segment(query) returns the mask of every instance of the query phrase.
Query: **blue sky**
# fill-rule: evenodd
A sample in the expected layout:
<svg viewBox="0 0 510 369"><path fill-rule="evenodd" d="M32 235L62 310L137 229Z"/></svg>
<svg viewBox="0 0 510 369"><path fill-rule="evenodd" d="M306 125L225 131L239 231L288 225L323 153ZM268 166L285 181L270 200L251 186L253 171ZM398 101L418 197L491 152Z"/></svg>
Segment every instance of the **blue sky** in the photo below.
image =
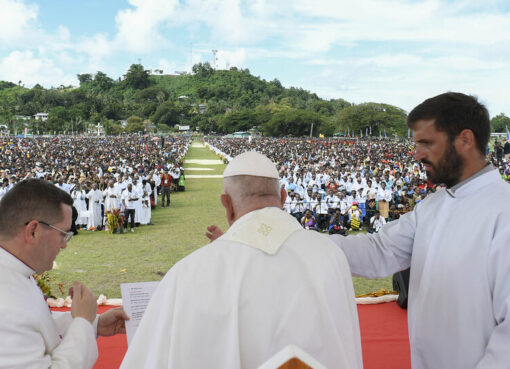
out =
<svg viewBox="0 0 510 369"><path fill-rule="evenodd" d="M347 0L109 0L0 0L0 80L21 81L27 88L39 83L46 87L78 84L75 74L102 71L114 78L122 76L131 64L141 61L146 69L163 69L165 73L190 70L192 63L213 61L212 49L217 50L217 69L235 66L248 69L255 75L268 80L279 79L284 86L300 87L316 93L323 98L342 98L355 103L382 102L396 105L408 111L425 99L446 91L457 91L477 95L488 107L492 116L502 112L510 116L510 3L505 0L416 1L394 0L351 1Z"/></svg>

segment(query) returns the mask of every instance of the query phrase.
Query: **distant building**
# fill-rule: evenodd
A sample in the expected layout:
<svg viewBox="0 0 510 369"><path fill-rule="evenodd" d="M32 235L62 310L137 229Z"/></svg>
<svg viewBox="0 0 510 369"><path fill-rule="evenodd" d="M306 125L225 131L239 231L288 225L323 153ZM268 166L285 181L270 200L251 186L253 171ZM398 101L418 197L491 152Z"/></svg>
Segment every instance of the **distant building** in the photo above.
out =
<svg viewBox="0 0 510 369"><path fill-rule="evenodd" d="M34 115L34 119L38 120L42 120L43 122L47 121L49 114L47 113L38 113Z"/></svg>
<svg viewBox="0 0 510 369"><path fill-rule="evenodd" d="M164 73L165 72L161 69L156 69L152 70L153 69L149 70L149 74L152 75L163 75Z"/></svg>
<svg viewBox="0 0 510 369"><path fill-rule="evenodd" d="M188 125L175 125L175 129L176 128L180 131L188 131L190 130L190 126Z"/></svg>
<svg viewBox="0 0 510 369"><path fill-rule="evenodd" d="M17 120L21 120L26 121L31 119L33 117L29 116L19 115L15 115L15 119Z"/></svg>
<svg viewBox="0 0 510 369"><path fill-rule="evenodd" d="M204 114L205 113L207 109L207 105L205 104L200 104L199 103L198 108L200 114Z"/></svg>

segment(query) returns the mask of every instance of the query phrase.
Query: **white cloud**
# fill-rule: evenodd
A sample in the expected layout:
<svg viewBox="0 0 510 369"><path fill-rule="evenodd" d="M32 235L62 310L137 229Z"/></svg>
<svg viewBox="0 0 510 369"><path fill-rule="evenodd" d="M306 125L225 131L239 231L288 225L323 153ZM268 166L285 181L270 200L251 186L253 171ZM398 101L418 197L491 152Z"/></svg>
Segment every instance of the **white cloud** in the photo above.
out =
<svg viewBox="0 0 510 369"><path fill-rule="evenodd" d="M164 75L165 74L173 74L178 71L186 71L190 68L184 67L179 67L177 63L170 61L165 58L162 58L158 60L157 67L153 69L158 69L163 70Z"/></svg>
<svg viewBox="0 0 510 369"><path fill-rule="evenodd" d="M228 69L231 67L244 67L246 60L246 50L243 48L233 51L219 50L217 54L217 61L216 65L217 69Z"/></svg>
<svg viewBox="0 0 510 369"><path fill-rule="evenodd" d="M310 78L300 80L300 86L315 92L323 98L336 98L340 97L352 102L359 103L370 101L387 103L398 106L408 111L426 98L448 91L457 91L465 93L478 95L487 102L490 113L494 115L500 112L508 112L507 102L508 96L505 86L510 85L510 72L503 62L495 61L491 63L485 63L475 59L460 57L450 57L416 58L412 56L398 55L394 57L389 55L371 58L345 60L341 63L322 63L310 66Z"/></svg>
<svg viewBox="0 0 510 369"><path fill-rule="evenodd" d="M33 4L29 5L25 4L23 1L11 0L0 0L0 23L2 28L0 34L0 48L3 48L21 43L27 42L27 33L32 35L33 31L34 25L38 15L38 6Z"/></svg>
<svg viewBox="0 0 510 369"><path fill-rule="evenodd" d="M280 65L282 72L271 71L270 79L277 78L286 84L306 88L325 97L342 97L356 102L369 101L383 101L409 109L428 96L448 90L479 91L480 96L486 96L496 110L507 109L508 94L504 87L510 84L510 14L506 0L490 0L483 2L472 0L407 0L368 0L357 2L344 0L128 0L128 5L116 13L114 34L108 34L106 30L90 29L92 36L71 34L65 23L73 19L61 18L64 24L50 29L42 29L38 21L39 7L29 0L0 0L0 68L0 79L40 82L48 86L64 84L77 73L103 71L110 75L122 75L128 60L151 60L154 65L168 73L189 68L198 62L212 61L211 49L217 49L217 67L221 69L233 66L246 67L254 71ZM195 44L191 61L189 52L189 42Z"/></svg>
<svg viewBox="0 0 510 369"><path fill-rule="evenodd" d="M424 42L437 42L443 44L449 42L462 43L468 45L484 45L488 43L510 40L510 14L491 12L486 10L475 13L471 12L465 13L457 6L435 0L414 3L398 1L369 1L357 2L333 0L320 2L320 7L315 1L301 0L295 3L296 19L302 16L301 24L293 35L290 44L311 51L326 51L337 45L348 43L360 43L366 41L387 42L402 41L415 43Z"/></svg>
<svg viewBox="0 0 510 369"><path fill-rule="evenodd" d="M17 83L20 79L26 87L31 87L38 83L47 87L54 86L76 84L76 76L67 73L62 69L56 65L52 59L44 57L36 57L32 51L14 51L1 60L0 58L0 79Z"/></svg>
<svg viewBox="0 0 510 369"><path fill-rule="evenodd" d="M165 47L168 42L162 35L159 28L163 22L171 18L174 14L178 0L152 0L148 1L134 0L129 0L130 4L134 6L134 9L127 9L119 11L115 19L118 30L115 40L116 48L120 50L124 50L136 53L147 53L161 47Z"/></svg>
<svg viewBox="0 0 510 369"><path fill-rule="evenodd" d="M57 34L59 39L63 41L69 41L70 39L70 32L68 28L62 25L59 25L58 28Z"/></svg>
<svg viewBox="0 0 510 369"><path fill-rule="evenodd" d="M82 52L88 54L90 60L90 64L100 64L102 60L108 57L113 56L115 51L113 47L112 42L103 34L95 34L94 36L86 38L80 40L75 47L76 52Z"/></svg>

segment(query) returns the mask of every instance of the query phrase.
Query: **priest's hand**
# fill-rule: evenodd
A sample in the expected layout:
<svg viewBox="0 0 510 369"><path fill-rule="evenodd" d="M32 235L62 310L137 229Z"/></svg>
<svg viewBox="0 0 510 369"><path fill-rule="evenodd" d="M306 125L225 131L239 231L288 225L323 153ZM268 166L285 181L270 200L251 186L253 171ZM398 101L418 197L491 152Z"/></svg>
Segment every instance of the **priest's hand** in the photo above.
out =
<svg viewBox="0 0 510 369"><path fill-rule="evenodd" d="M125 321L130 319L129 317L121 307L111 309L100 315L98 319L97 332L98 336L110 336L125 333Z"/></svg>
<svg viewBox="0 0 510 369"><path fill-rule="evenodd" d="M223 231L218 227L215 225L211 225L207 227L206 237L211 241L211 242L223 235Z"/></svg>
<svg viewBox="0 0 510 369"><path fill-rule="evenodd" d="M97 303L95 295L84 285L78 282L74 282L73 286L69 290L69 295L71 296L72 300L71 314L73 318L81 317L93 323L96 317L97 311Z"/></svg>

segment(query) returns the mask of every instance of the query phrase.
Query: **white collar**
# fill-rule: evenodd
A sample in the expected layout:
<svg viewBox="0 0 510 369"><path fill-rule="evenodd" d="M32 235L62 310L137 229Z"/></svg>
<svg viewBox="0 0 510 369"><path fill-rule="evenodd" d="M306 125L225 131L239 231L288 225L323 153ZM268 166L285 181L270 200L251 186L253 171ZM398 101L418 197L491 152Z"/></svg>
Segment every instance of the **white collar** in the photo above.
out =
<svg viewBox="0 0 510 369"><path fill-rule="evenodd" d="M455 193L462 187L477 178L487 173L494 171L495 169L493 165L489 163L487 163L483 168L473 175L459 183L458 183L450 188L447 188L446 191L450 196L455 198Z"/></svg>

